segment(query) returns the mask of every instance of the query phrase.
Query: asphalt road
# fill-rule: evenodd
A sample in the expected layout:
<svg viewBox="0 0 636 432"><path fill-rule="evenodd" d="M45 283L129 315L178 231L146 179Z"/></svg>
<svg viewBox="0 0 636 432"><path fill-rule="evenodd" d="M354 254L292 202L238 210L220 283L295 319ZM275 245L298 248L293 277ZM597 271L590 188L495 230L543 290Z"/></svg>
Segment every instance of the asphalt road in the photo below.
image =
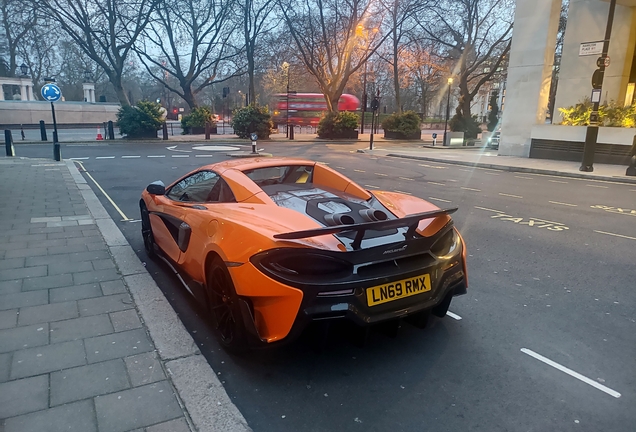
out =
<svg viewBox="0 0 636 432"><path fill-rule="evenodd" d="M531 174L520 174L356 153L357 145L271 143L266 149L278 156L300 156L325 162L369 189L397 190L428 199L441 206L459 206L454 218L468 245L469 295L455 298L449 310L456 316L433 320L427 329L419 330L404 323L396 338L375 331L366 346L358 347L337 329L331 333L326 346L320 350L309 336L279 350L255 352L245 357L231 357L218 346L195 304L165 266L147 261L147 266L224 384L226 389L254 431L467 431L632 431L636 422L636 186ZM150 182L160 179L167 183L201 165L225 159L225 153L182 143L170 151L165 145L64 145L63 157L77 158L96 183L87 179L142 260L146 261L137 220L139 193ZM16 145L19 156L50 157L49 146ZM116 210L96 184L100 185L121 211Z"/></svg>

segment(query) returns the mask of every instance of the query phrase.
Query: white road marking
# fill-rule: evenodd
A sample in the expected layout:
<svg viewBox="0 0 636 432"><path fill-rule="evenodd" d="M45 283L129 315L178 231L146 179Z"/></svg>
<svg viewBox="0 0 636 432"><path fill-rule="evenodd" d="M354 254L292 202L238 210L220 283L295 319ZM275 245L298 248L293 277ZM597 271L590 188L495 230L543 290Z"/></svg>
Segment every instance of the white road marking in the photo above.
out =
<svg viewBox="0 0 636 432"><path fill-rule="evenodd" d="M150 155L146 157L150 158L163 158L166 156L164 155Z"/></svg>
<svg viewBox="0 0 636 432"><path fill-rule="evenodd" d="M509 194L499 193L499 195L504 196L516 198L523 199L523 198L524 197L515 195Z"/></svg>
<svg viewBox="0 0 636 432"><path fill-rule="evenodd" d="M575 207L578 205L566 203L553 201L549 201L549 203L561 205Z"/></svg>
<svg viewBox="0 0 636 432"><path fill-rule="evenodd" d="M128 222L132 223L141 222L141 219L138 219L134 220L129 220Z"/></svg>
<svg viewBox="0 0 636 432"><path fill-rule="evenodd" d="M565 225L562 223L556 222L542 219L533 217L531 217L529 218L535 220L540 221L545 223L549 223L557 225Z"/></svg>
<svg viewBox="0 0 636 432"><path fill-rule="evenodd" d="M456 314L449 311L447 311L446 315L458 321L462 319L462 317Z"/></svg>
<svg viewBox="0 0 636 432"><path fill-rule="evenodd" d="M139 158L142 156L137 156L131 155L133 156L122 156L122 159L127 158L125 159L135 158Z"/></svg>
<svg viewBox="0 0 636 432"><path fill-rule="evenodd" d="M181 152L185 152L189 153L192 151L190 150L180 150L176 149L177 145L173 145L175 146L170 146L165 148L171 151Z"/></svg>
<svg viewBox="0 0 636 432"><path fill-rule="evenodd" d="M354 169L355 172L359 172L363 173L367 171L362 170Z"/></svg>
<svg viewBox="0 0 636 432"><path fill-rule="evenodd" d="M88 157L80 157L76 158L69 158L69 160L87 160L91 158Z"/></svg>
<svg viewBox="0 0 636 432"><path fill-rule="evenodd" d="M585 186L590 187L603 188L607 189L608 188L607 186L595 185L590 185L588 184Z"/></svg>
<svg viewBox="0 0 636 432"><path fill-rule="evenodd" d="M636 240L636 237L632 237L619 234L611 233L602 231L594 230L594 232L612 236L614 236L627 239Z"/></svg>
<svg viewBox="0 0 636 432"><path fill-rule="evenodd" d="M505 212L488 208L483 207L475 206L475 208L487 211L491 211L492 212L505 214Z"/></svg>
<svg viewBox="0 0 636 432"><path fill-rule="evenodd" d="M428 197L428 199L433 200L444 202L450 203L452 201L443 199L439 198L433 197Z"/></svg>
<svg viewBox="0 0 636 432"><path fill-rule="evenodd" d="M387 174L379 173L374 173L375 175L387 177L389 176Z"/></svg>
<svg viewBox="0 0 636 432"><path fill-rule="evenodd" d="M116 157L114 156L109 156L105 157L97 157L94 159L113 159Z"/></svg>
<svg viewBox="0 0 636 432"><path fill-rule="evenodd" d="M394 191L400 193L401 193L409 195L413 195L411 193L403 191L397 190Z"/></svg>
<svg viewBox="0 0 636 432"><path fill-rule="evenodd" d="M558 183L564 184L568 184L569 183L565 181L549 180L549 182Z"/></svg>
<svg viewBox="0 0 636 432"><path fill-rule="evenodd" d="M460 171L468 172L472 172L472 170L465 169L459 168Z"/></svg>
<svg viewBox="0 0 636 432"><path fill-rule="evenodd" d="M414 181L414 179L410 178L403 177L399 177L399 179L411 181Z"/></svg>
<svg viewBox="0 0 636 432"><path fill-rule="evenodd" d="M347 168L340 166L335 166L335 168L344 170L345 169Z"/></svg>
<svg viewBox="0 0 636 432"><path fill-rule="evenodd" d="M515 175L514 177L522 179L534 180L534 178L530 177L519 176Z"/></svg>
<svg viewBox="0 0 636 432"><path fill-rule="evenodd" d="M173 155L170 157L175 158L187 158L190 156L188 155Z"/></svg>
<svg viewBox="0 0 636 432"><path fill-rule="evenodd" d="M521 352L530 356L581 381L616 398L620 398L621 394L601 384L574 371L551 360L533 351L526 348L521 348Z"/></svg>
<svg viewBox="0 0 636 432"><path fill-rule="evenodd" d="M327 165L331 164L329 162L319 161L318 162L318 163L326 165Z"/></svg>
<svg viewBox="0 0 636 432"><path fill-rule="evenodd" d="M125 221L130 221L131 219L126 216L123 212L115 203L112 199L105 191L101 186L90 174L85 168L82 163L83 162L78 162L82 168L82 170L86 175L86 176L90 178L96 186L113 206L118 213L122 216L124 222Z"/></svg>
<svg viewBox="0 0 636 432"><path fill-rule="evenodd" d="M446 185L441 183L430 181L428 183L441 186L446 186Z"/></svg>
<svg viewBox="0 0 636 432"><path fill-rule="evenodd" d="M364 185L367 187L377 189L381 188L379 186L369 185Z"/></svg>
<svg viewBox="0 0 636 432"><path fill-rule="evenodd" d="M214 157L217 155L211 154L205 154L201 155L195 155L195 157Z"/></svg>
<svg viewBox="0 0 636 432"><path fill-rule="evenodd" d="M493 175L500 175L499 173L489 172L485 172L486 174Z"/></svg>
<svg viewBox="0 0 636 432"><path fill-rule="evenodd" d="M447 179L446 181L453 182L457 182L458 180L451 179Z"/></svg>
<svg viewBox="0 0 636 432"><path fill-rule="evenodd" d="M461 189L466 190L480 192L482 191L480 189L465 187L461 187Z"/></svg>

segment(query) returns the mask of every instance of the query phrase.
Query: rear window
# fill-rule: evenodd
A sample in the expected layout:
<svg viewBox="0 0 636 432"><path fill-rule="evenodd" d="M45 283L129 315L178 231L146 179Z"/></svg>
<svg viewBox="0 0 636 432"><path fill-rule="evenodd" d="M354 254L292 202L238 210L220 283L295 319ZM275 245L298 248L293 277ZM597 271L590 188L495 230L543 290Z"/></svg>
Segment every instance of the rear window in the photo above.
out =
<svg viewBox="0 0 636 432"><path fill-rule="evenodd" d="M279 184L296 184L311 183L313 180L313 165L287 165L283 166L266 167L243 171L248 177L258 185L262 187L263 186Z"/></svg>

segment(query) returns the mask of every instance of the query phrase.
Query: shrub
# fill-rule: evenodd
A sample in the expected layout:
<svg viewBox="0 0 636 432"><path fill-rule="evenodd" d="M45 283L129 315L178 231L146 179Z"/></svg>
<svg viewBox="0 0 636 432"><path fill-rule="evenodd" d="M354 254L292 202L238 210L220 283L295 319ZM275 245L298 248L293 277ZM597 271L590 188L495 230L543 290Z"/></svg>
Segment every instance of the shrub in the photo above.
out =
<svg viewBox="0 0 636 432"><path fill-rule="evenodd" d="M417 113L413 111L407 111L401 114L395 113L386 118L382 122L382 128L386 131L401 133L405 136L411 136L419 133L420 131L421 120Z"/></svg>
<svg viewBox="0 0 636 432"><path fill-rule="evenodd" d="M133 138L148 137L152 136L156 137L156 131L160 129L163 122L161 107L158 103L147 101L140 101L135 107L129 106L124 106L117 112L117 121L121 134Z"/></svg>
<svg viewBox="0 0 636 432"><path fill-rule="evenodd" d="M469 118L461 117L457 114L449 121L449 126L451 131L458 132L464 132L465 139L477 138L478 134L482 131L476 115L474 115Z"/></svg>
<svg viewBox="0 0 636 432"><path fill-rule="evenodd" d="M636 108L634 105L626 106L621 106L612 101L608 105L599 105L599 124L602 126L613 127L636 128ZM563 117L562 125L583 126L589 125L589 119L593 106L589 98L585 98L584 100L570 107L559 109Z"/></svg>
<svg viewBox="0 0 636 432"><path fill-rule="evenodd" d="M251 133L256 132L259 139L268 139L272 131L273 123L269 111L267 107L258 107L254 105L249 105L249 106L237 109L233 113L231 124L234 130L235 134L241 138L249 138Z"/></svg>
<svg viewBox="0 0 636 432"><path fill-rule="evenodd" d="M320 138L332 138L341 134L344 133L355 130L358 126L358 116L356 113L343 111L344 112L327 112L318 124L317 133Z"/></svg>
<svg viewBox="0 0 636 432"><path fill-rule="evenodd" d="M188 133L189 129L196 127L198 128L205 127L206 123L210 122L214 128L216 124L213 114L210 108L205 106L195 108L188 114L182 117L181 123L184 133Z"/></svg>

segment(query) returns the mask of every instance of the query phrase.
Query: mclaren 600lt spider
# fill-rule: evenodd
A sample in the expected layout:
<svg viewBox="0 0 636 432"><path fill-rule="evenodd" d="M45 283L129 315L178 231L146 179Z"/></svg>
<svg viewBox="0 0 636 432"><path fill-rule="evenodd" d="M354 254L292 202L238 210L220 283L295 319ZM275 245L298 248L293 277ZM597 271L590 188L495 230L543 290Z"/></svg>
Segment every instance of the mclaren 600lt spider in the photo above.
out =
<svg viewBox="0 0 636 432"><path fill-rule="evenodd" d="M467 293L466 247L450 216L457 208L442 209L417 197L389 191L369 191L324 164L305 160L278 158L252 158L226 161L201 167L166 187L160 180L150 184L142 194L140 202L143 241L148 255L161 258L168 263L207 311L221 345L232 351L271 345L296 338L311 321L345 319L362 326L404 319L423 328L430 314L445 316L453 296Z"/></svg>

